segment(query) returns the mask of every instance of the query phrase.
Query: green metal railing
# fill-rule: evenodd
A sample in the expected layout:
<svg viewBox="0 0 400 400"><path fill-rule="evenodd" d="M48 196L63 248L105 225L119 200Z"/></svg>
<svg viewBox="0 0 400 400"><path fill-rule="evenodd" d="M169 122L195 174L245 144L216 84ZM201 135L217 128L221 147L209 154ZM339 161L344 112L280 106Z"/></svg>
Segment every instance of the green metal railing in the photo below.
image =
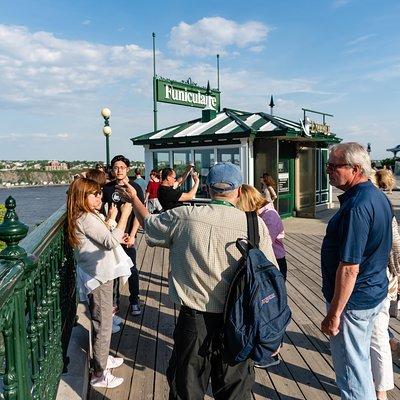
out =
<svg viewBox="0 0 400 400"><path fill-rule="evenodd" d="M66 216L65 205L27 236L28 227L20 222L15 211L16 206L14 198L10 197L6 201L7 210L3 222L0 226L0 240L6 243L6 247L0 254L0 399L11 400L46 400L55 399L61 374L67 363L66 352L76 313L76 278L72 250L66 240Z"/></svg>

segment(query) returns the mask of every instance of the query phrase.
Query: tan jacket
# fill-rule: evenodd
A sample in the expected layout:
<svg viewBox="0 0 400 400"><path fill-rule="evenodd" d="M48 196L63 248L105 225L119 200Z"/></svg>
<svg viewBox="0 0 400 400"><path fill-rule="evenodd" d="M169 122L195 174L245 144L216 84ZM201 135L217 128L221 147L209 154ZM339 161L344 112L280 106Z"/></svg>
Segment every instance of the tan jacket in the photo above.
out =
<svg viewBox="0 0 400 400"><path fill-rule="evenodd" d="M169 248L171 270L169 278L169 293L173 301L199 311L218 313L223 312L227 291L242 255L236 247L236 238L247 238L247 222L245 213L233 207L216 204L201 206L184 206L170 210L161 214L148 216L145 220L145 238L149 245ZM272 248L272 243L267 228L259 217L260 248L271 262L277 264Z"/></svg>

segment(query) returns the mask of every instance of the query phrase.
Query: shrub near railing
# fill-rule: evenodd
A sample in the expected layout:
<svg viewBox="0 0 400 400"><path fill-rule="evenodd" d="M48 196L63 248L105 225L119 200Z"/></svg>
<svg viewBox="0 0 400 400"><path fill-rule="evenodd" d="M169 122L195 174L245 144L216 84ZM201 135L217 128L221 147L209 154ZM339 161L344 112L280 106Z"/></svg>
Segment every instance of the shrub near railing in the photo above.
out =
<svg viewBox="0 0 400 400"><path fill-rule="evenodd" d="M25 238L28 228L18 220L15 210L15 201L10 196L6 202L7 211L3 223L0 227L0 239L8 245L0 254L0 330L1 334L0 347L0 398L18 400L51 400L55 399L60 376L66 361L66 352L76 313L75 273L72 250L67 243L65 232L65 205Z"/></svg>

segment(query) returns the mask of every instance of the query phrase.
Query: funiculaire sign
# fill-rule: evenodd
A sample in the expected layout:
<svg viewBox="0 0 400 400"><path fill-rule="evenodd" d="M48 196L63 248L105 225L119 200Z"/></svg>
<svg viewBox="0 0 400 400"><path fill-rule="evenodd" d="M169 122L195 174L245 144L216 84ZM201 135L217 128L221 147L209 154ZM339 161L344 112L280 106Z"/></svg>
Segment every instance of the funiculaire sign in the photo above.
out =
<svg viewBox="0 0 400 400"><path fill-rule="evenodd" d="M206 106L207 99L206 92L206 88L200 87L192 84L160 78L156 78L156 101L161 102L193 107L202 108ZM216 110L220 110L220 92L215 89L211 89L211 104Z"/></svg>

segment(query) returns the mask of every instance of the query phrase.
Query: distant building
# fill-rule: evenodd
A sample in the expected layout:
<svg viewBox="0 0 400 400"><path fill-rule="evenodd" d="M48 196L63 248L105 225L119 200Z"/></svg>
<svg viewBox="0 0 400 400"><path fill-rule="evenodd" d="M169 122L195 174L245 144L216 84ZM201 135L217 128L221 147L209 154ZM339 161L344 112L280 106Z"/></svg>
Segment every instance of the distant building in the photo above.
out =
<svg viewBox="0 0 400 400"><path fill-rule="evenodd" d="M47 163L49 164L45 166L45 170L47 171L62 170L68 170L68 165L65 163L61 163L58 161L54 160Z"/></svg>

